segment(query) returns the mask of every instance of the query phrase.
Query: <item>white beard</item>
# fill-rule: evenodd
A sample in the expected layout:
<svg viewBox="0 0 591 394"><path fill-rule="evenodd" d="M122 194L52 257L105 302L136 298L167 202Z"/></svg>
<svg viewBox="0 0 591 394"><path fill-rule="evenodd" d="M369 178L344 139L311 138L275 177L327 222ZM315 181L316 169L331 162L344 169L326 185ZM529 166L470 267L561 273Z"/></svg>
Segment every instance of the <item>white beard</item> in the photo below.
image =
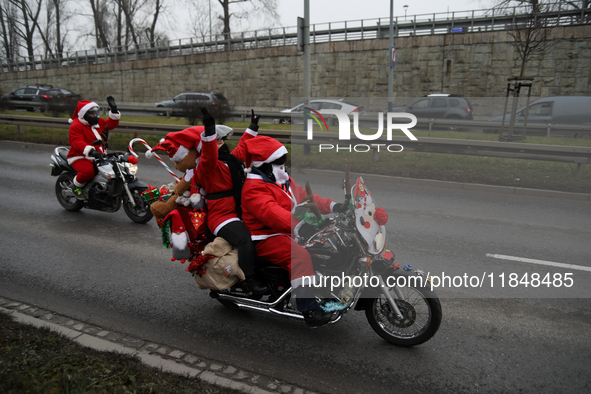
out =
<svg viewBox="0 0 591 394"><path fill-rule="evenodd" d="M285 166L283 165L272 165L273 171L274 177L275 175L276 182L283 184L289 180L289 176L287 172L285 170Z"/></svg>

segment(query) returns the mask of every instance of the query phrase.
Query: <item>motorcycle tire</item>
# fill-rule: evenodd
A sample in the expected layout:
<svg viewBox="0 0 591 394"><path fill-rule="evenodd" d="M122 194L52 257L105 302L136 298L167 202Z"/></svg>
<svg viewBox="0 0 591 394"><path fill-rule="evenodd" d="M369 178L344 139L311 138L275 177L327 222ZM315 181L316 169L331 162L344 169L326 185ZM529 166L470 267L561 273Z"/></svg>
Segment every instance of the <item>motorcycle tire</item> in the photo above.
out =
<svg viewBox="0 0 591 394"><path fill-rule="evenodd" d="M134 207L124 191L124 196L123 207L125 212L130 219L136 223L142 224L146 223L152 219L153 215L148 204L141 194L141 193L149 189L132 189L131 193L134 199L135 205Z"/></svg>
<svg viewBox="0 0 591 394"><path fill-rule="evenodd" d="M366 316L371 327L380 337L393 344L404 347L414 346L425 342L435 335L441 323L442 317L442 311L440 302L437 296L426 287L399 287L405 300L398 299L392 287L389 290L402 314L402 320L394 313L385 296L381 293L378 297L368 300L369 304L365 310Z"/></svg>
<svg viewBox="0 0 591 394"><path fill-rule="evenodd" d="M57 199L61 206L65 209L69 211L78 211L82 209L84 205L84 201L77 199L73 194L68 196L68 191L70 191L74 188L73 181L73 176L68 173L62 173L58 178L55 185L55 191Z"/></svg>

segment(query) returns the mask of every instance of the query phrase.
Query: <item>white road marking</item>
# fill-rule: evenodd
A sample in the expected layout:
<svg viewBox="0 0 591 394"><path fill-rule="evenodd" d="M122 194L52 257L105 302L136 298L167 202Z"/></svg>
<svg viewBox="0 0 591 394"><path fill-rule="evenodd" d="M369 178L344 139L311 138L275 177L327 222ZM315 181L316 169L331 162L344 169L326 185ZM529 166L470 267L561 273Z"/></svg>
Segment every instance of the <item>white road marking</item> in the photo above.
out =
<svg viewBox="0 0 591 394"><path fill-rule="evenodd" d="M591 271L591 267L569 264L547 261L527 258L511 256L504 255L498 254L493 254L487 253L485 257L515 261L551 266L562 268L579 270L586 271Z"/></svg>

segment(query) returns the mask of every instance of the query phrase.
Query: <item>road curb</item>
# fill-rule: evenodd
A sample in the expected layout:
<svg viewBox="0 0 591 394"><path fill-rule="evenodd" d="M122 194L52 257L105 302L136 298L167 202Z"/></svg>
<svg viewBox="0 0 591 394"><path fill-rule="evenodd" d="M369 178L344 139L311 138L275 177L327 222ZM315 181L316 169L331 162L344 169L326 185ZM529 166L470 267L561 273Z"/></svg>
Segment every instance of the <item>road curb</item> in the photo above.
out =
<svg viewBox="0 0 591 394"><path fill-rule="evenodd" d="M46 328L76 342L81 345L99 351L116 352L137 357L147 366L157 368L165 372L169 372L199 379L210 384L251 394L316 394L311 391L271 377L251 372L238 367L208 359L177 349L114 332L43 309L17 301L0 297L0 313L5 313L11 316L18 322L33 326L37 328Z"/></svg>
<svg viewBox="0 0 591 394"><path fill-rule="evenodd" d="M362 176L365 180L386 181L394 185L399 184L434 187L452 189L458 189L470 191L482 191L490 193L510 194L541 197L545 197L565 199L585 201L591 201L591 194L587 193L578 193L555 191L551 190L523 188L508 186L501 186L481 184L464 183L424 179L409 178L371 174L352 172L352 176ZM338 175L341 179L343 176L343 171L312 169L305 168L298 168L295 173L317 175Z"/></svg>

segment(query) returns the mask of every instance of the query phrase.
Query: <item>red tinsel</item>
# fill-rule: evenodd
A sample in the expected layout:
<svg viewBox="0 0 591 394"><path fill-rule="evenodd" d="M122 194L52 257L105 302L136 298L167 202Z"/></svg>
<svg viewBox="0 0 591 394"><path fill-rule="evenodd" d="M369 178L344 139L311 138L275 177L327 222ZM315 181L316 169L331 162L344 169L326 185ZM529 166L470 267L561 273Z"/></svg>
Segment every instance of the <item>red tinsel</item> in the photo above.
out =
<svg viewBox="0 0 591 394"><path fill-rule="evenodd" d="M208 261L213 258L215 258L215 256L210 254L207 254L203 255L199 255L193 259L190 264L187 268L186 271L190 272L192 275L195 271L199 271L199 274L204 275L205 271L204 267L201 267Z"/></svg>

